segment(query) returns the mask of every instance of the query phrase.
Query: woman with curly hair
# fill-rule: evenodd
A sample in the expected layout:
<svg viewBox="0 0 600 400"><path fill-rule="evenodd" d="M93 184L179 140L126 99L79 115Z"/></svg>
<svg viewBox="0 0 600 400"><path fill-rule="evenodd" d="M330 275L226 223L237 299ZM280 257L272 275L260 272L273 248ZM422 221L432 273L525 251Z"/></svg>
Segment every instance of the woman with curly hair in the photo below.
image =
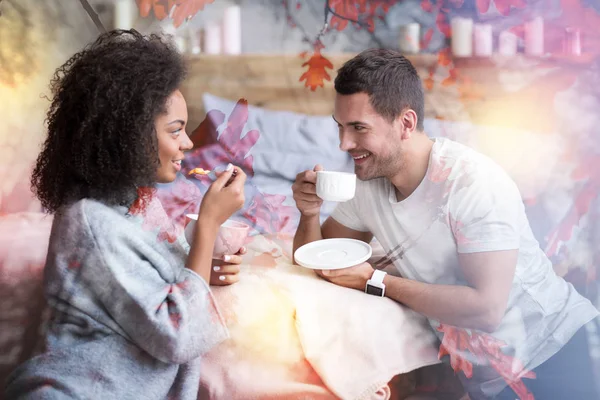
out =
<svg viewBox="0 0 600 400"><path fill-rule="evenodd" d="M227 263L212 269L212 254L219 226L243 205L245 176L241 169L230 165L219 174L203 198L192 242L188 244L181 228L173 236L172 224L153 191L154 184L173 182L176 178L185 152L193 146L185 131L187 116L186 102L178 89L185 76L184 61L171 43L158 35L144 36L134 30L105 33L58 69L52 82L53 99L48 114L48 135L32 175L32 187L47 211L55 213L45 270L45 291L52 314L46 335L47 351L22 365L8 379L7 398L173 399L197 399L201 355L226 338L228 334L207 284L230 284L236 282L241 258L239 254L226 256Z"/></svg>

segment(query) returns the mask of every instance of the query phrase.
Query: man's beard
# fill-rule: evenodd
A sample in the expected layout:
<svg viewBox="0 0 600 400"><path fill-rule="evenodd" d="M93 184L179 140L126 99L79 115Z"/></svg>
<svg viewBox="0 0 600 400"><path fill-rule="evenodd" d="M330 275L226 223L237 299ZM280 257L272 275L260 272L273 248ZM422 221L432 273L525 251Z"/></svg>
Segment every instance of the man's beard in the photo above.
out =
<svg viewBox="0 0 600 400"><path fill-rule="evenodd" d="M355 173L360 181L367 181L391 176L395 175L402 166L402 159L400 154L397 156L389 156L384 159L379 159L374 154L370 154L368 162L368 165L355 165Z"/></svg>

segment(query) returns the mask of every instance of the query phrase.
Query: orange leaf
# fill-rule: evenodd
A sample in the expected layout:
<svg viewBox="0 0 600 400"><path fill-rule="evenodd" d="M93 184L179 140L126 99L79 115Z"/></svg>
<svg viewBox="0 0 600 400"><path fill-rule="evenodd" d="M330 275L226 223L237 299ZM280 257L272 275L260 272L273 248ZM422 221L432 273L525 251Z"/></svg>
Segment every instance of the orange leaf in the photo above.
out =
<svg viewBox="0 0 600 400"><path fill-rule="evenodd" d="M138 6L140 14L141 17L144 18L148 17L153 5L153 0L136 0L136 2Z"/></svg>
<svg viewBox="0 0 600 400"><path fill-rule="evenodd" d="M446 47L438 53L438 64L441 66L449 66L452 62L451 52L449 47Z"/></svg>
<svg viewBox="0 0 600 400"><path fill-rule="evenodd" d="M428 76L428 77L424 79L424 85L426 90L432 90L434 86L434 79L430 76Z"/></svg>
<svg viewBox="0 0 600 400"><path fill-rule="evenodd" d="M152 8L155 16L158 20L162 20L167 17L170 11L174 4L174 0L136 0L140 12L140 16L144 18L148 17Z"/></svg>
<svg viewBox="0 0 600 400"><path fill-rule="evenodd" d="M324 80L331 80L330 76L325 68L333 69L332 63L320 53L320 46L317 45L313 54L309 60L302 64L303 67L308 66L308 70L301 75L299 81L305 80L305 86L310 87L312 91L315 91L318 86L324 87Z"/></svg>
<svg viewBox="0 0 600 400"><path fill-rule="evenodd" d="M455 68L451 68L447 71L449 72L449 76L442 81L441 84L445 87L457 84L458 80L458 70Z"/></svg>
<svg viewBox="0 0 600 400"><path fill-rule="evenodd" d="M250 263L252 265L264 267L268 267L273 268L277 266L277 263L272 253L266 252L264 252L260 254L255 256L254 257Z"/></svg>
<svg viewBox="0 0 600 400"><path fill-rule="evenodd" d="M208 4L212 4L214 0L175 0L175 9L172 17L174 21L174 26L179 27L182 23L188 19L190 19L194 16Z"/></svg>

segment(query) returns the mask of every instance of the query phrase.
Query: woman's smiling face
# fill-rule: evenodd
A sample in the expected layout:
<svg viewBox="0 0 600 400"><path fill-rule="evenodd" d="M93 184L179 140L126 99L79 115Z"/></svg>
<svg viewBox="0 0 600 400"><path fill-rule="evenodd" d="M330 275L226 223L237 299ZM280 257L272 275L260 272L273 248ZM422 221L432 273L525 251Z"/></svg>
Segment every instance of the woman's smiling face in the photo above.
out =
<svg viewBox="0 0 600 400"><path fill-rule="evenodd" d="M157 179L158 183L168 183L174 181L178 172L181 168L181 163L184 158L184 151L190 150L193 146L192 142L185 131L188 115L186 102L180 91L176 90L168 98L165 105L166 113L162 114L156 119L155 126L158 143L158 153L160 164L157 171Z"/></svg>

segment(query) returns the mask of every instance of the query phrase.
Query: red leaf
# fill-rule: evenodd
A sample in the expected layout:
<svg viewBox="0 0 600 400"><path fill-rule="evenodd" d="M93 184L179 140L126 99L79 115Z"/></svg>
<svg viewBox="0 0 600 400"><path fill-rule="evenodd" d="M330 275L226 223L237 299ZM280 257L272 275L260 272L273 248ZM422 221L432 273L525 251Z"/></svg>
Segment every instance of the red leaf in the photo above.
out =
<svg viewBox="0 0 600 400"><path fill-rule="evenodd" d="M490 4L491 0L476 0L476 4L478 12L481 14L483 14L487 12L490 6Z"/></svg>
<svg viewBox="0 0 600 400"><path fill-rule="evenodd" d="M337 15L333 15L330 20L329 24L331 28L340 31L344 30L348 24L348 19L356 21L360 20L359 19L359 14L357 5L357 1L349 0L331 0L329 4L331 8ZM360 4L360 0L358 2Z"/></svg>
<svg viewBox="0 0 600 400"><path fill-rule="evenodd" d="M461 8L464 2L464 0L448 0L450 4L454 8Z"/></svg>
<svg viewBox="0 0 600 400"><path fill-rule="evenodd" d="M248 119L248 101L240 98L227 118L226 126L219 136L216 130L225 120L225 114L219 110L211 110L207 113L207 117L191 135L194 144L199 143L204 143L203 147L195 146L200 152L194 151L186 158L183 172L187 174L192 168L200 166L205 169L212 169L224 163L230 162L242 168L248 176L254 176L253 166L253 157L247 155L261 134L256 130L247 131L242 138L245 125Z"/></svg>
<svg viewBox="0 0 600 400"><path fill-rule="evenodd" d="M130 207L128 212L133 215L139 215L144 213L148 204L150 203L155 192L154 188L142 187L137 189L137 197Z"/></svg>
<svg viewBox="0 0 600 400"><path fill-rule="evenodd" d="M329 4L335 15L331 17L329 25L334 29L341 31L347 27L349 21L359 22L367 28L370 32L374 31L375 25L374 18L382 19L389 10L389 7L397 2L397 0L331 0Z"/></svg>
<svg viewBox="0 0 600 400"><path fill-rule="evenodd" d="M535 378L535 372L525 370L522 363L513 357L505 354L500 349L507 344L490 335L473 332L447 325L442 324L436 329L444 333L438 355L440 359L445 355L449 355L451 365L455 372L462 371L468 379L473 375L472 363L464 358L465 353L470 353L482 364L487 363L498 373L517 394L521 400L535 400L522 381L521 377Z"/></svg>
<svg viewBox="0 0 600 400"><path fill-rule="evenodd" d="M510 12L511 7L518 8L520 9L525 7L526 5L525 1L523 0L494 0L494 3L497 9L502 15L507 16L511 13Z"/></svg>
<svg viewBox="0 0 600 400"><path fill-rule="evenodd" d="M231 158L234 163L244 169L249 176L254 176L252 165L253 161L253 156L247 156L250 149L254 146L260 135L257 130L248 131L242 139L243 130L248 118L248 102L244 99L240 99L229 116L225 130L221 134L218 140Z"/></svg>
<svg viewBox="0 0 600 400"><path fill-rule="evenodd" d="M425 33L422 39L420 46L422 49L426 49L428 47L431 40L434 32L433 28L429 28Z"/></svg>
<svg viewBox="0 0 600 400"><path fill-rule="evenodd" d="M469 334L465 331L452 326L442 324L437 330L444 333L442 341L439 349L438 358L440 359L445 355L449 355L451 366L455 372L462 371L468 379L472 377L472 363L464 359L460 355L461 351L468 350L468 341L465 337Z"/></svg>
<svg viewBox="0 0 600 400"><path fill-rule="evenodd" d="M451 35L451 29L450 25L448 21L448 15L444 12L439 12L436 18L436 24L440 32L446 37L450 37Z"/></svg>
<svg viewBox="0 0 600 400"><path fill-rule="evenodd" d="M561 244L570 241L574 229L579 223L582 217L587 214L594 199L597 198L600 190L600 180L595 179L587 183L577 195L572 206L567 214L556 228L547 235L548 241L545 250L546 255L550 257L556 254L560 248Z"/></svg>
<svg viewBox="0 0 600 400"><path fill-rule="evenodd" d="M170 185L162 187L156 190L156 195L169 219L178 230L184 229L187 222L189 222L185 216L187 213L197 213L201 197L202 197L200 190L183 176L179 176L177 180ZM168 237L166 234L162 237Z"/></svg>
<svg viewBox="0 0 600 400"><path fill-rule="evenodd" d="M286 226L291 227L289 221L296 218L297 214L296 207L283 205L286 197L282 195L264 194L257 190L257 194L252 199L249 208L244 211L243 215L250 220L261 233L282 233Z"/></svg>
<svg viewBox="0 0 600 400"><path fill-rule="evenodd" d="M185 20L190 19L194 16L208 4L212 3L215 0L175 0L175 9L173 12L172 18L173 18L175 27L179 27Z"/></svg>
<svg viewBox="0 0 600 400"><path fill-rule="evenodd" d="M422 9L427 12L432 12L433 10L433 5L431 1L432 0L422 0L421 5Z"/></svg>
<svg viewBox="0 0 600 400"><path fill-rule="evenodd" d="M190 136L190 139L193 143L194 148L202 147L216 143L218 134L217 129L225 120L225 114L218 110L212 110L207 113L205 118L197 128L193 130Z"/></svg>
<svg viewBox="0 0 600 400"><path fill-rule="evenodd" d="M313 54L309 60L302 64L302 67L308 66L308 70L301 75L299 81L305 80L305 86L310 88L314 92L318 86L324 87L324 80L330 81L331 78L326 69L333 69L333 64L328 59L321 55L320 48L323 46L317 44Z"/></svg>

